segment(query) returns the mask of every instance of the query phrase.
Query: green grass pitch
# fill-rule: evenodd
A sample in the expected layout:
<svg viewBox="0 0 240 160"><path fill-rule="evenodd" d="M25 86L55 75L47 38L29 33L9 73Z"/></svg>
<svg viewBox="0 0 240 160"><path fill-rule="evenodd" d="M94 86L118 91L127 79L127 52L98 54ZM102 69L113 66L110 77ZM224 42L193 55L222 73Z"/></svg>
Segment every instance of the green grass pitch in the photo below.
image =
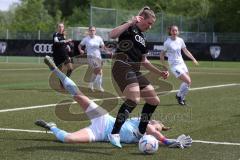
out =
<svg viewBox="0 0 240 160"><path fill-rule="evenodd" d="M49 77L50 73L47 67L42 63L42 59L37 60L27 59L19 63L20 59L12 62L10 58L6 64L6 58L0 57L0 160L19 160L23 159L30 160L75 160L79 159L90 160L120 159L123 160L136 159L141 160L145 159L168 160L240 160L240 154L240 66L240 62L200 62L200 66L196 67L191 62L187 62L192 79L192 83L191 90L187 97L188 107L182 107L177 104L175 98L175 91L164 95L160 95L161 102L154 114L153 117L162 121L168 126L172 127L172 130L162 133L170 138L174 138L183 133L191 136L195 141L190 149L171 149L164 146L160 146L158 152L152 155L144 155L139 152L137 144L124 144L122 149L113 148L109 143L99 143L65 144L58 142L52 134L14 131L8 131L5 129L39 130L44 131L33 124L36 119L42 118L48 121L55 121L59 127L70 132L89 125L89 121L85 120L81 120L69 121L61 119L56 112L56 107L53 105L43 108L27 109L14 111L10 109L55 104L72 98L67 94L61 93L54 90L49 86ZM93 94L87 91L84 93L95 99L103 99L110 96L118 96L112 84L110 70L111 66L111 62L107 61L104 65L104 87L108 95L97 93ZM88 85L82 80L86 71L86 67L84 64L73 71L72 78L78 85L83 86ZM122 101L119 98L115 100L108 100L96 101L100 104L104 103L110 110L110 114L115 116ZM180 82L171 75L166 82L172 85L174 90L178 89ZM71 106L70 113L82 115L81 109L76 105ZM141 102L132 115L138 115L141 110L143 102ZM219 142L227 142L231 145L224 144ZM159 60L152 63L158 64ZM230 86L218 86L230 84ZM214 144L210 144L206 142L214 142ZM198 140L204 142L196 142Z"/></svg>

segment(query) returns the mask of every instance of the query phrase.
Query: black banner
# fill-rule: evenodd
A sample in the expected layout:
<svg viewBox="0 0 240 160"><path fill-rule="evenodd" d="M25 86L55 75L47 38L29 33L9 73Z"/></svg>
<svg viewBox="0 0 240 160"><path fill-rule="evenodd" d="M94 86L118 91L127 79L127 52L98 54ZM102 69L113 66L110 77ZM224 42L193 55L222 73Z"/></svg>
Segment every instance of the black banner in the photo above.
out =
<svg viewBox="0 0 240 160"><path fill-rule="evenodd" d="M50 55L53 53L52 46L52 41L50 40L0 40L0 55L11 56L41 56ZM78 54L78 51L77 47L79 43L79 41L74 41L74 53Z"/></svg>
<svg viewBox="0 0 240 160"><path fill-rule="evenodd" d="M240 59L240 44L220 43L186 43L186 45L188 49L194 56L197 60L214 60L235 61L239 61ZM40 56L51 55L52 53L52 41L50 40L0 40L0 55L7 56ZM149 50L149 58L159 58L159 55L163 48L163 43L154 43L150 42L149 44L148 42ZM74 56L79 55L78 51L78 47L79 41L74 41L74 51L72 56ZM114 42L105 42L106 46L111 47L117 47L116 43ZM184 59L188 59L183 54Z"/></svg>
<svg viewBox="0 0 240 160"><path fill-rule="evenodd" d="M186 43L187 48L193 55L197 60L212 60L231 61L239 61L240 59L240 46L239 44L225 43ZM159 58L159 55L160 53L163 49L163 43L148 43L149 45L149 56L152 57ZM184 59L189 59L184 55L186 54L182 53Z"/></svg>

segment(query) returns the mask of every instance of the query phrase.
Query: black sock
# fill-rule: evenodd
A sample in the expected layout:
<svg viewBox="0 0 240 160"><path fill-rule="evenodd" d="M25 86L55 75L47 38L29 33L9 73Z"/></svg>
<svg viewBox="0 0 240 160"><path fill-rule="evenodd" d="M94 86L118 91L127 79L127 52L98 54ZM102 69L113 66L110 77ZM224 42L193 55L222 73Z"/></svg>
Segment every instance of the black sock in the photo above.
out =
<svg viewBox="0 0 240 160"><path fill-rule="evenodd" d="M152 115L152 114L155 110L157 106L158 105L153 105L146 103L145 103L142 110L141 117L139 125L139 132L142 134L144 134L146 131L147 126Z"/></svg>
<svg viewBox="0 0 240 160"><path fill-rule="evenodd" d="M68 69L70 70L67 70L66 76L69 77L70 77L71 73L72 73L72 69Z"/></svg>
<svg viewBox="0 0 240 160"><path fill-rule="evenodd" d="M64 89L64 86L61 80L59 80L59 82L62 88L63 87Z"/></svg>
<svg viewBox="0 0 240 160"><path fill-rule="evenodd" d="M121 106L118 112L115 123L113 127L113 129L111 133L112 134L119 134L120 131L122 126L126 120L129 116L129 115L136 106L137 105L134 101L130 100L126 100Z"/></svg>

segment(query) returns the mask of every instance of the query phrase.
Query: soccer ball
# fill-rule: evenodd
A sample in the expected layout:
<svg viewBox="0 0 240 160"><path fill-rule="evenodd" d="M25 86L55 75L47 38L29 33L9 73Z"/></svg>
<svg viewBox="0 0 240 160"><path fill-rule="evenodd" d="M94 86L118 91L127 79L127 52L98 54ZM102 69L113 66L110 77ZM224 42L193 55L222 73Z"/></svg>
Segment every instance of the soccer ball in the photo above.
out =
<svg viewBox="0 0 240 160"><path fill-rule="evenodd" d="M139 141L139 148L140 152L147 154L151 154L157 151L158 149L159 144L157 143L159 143L157 139L154 136L150 135L144 135Z"/></svg>

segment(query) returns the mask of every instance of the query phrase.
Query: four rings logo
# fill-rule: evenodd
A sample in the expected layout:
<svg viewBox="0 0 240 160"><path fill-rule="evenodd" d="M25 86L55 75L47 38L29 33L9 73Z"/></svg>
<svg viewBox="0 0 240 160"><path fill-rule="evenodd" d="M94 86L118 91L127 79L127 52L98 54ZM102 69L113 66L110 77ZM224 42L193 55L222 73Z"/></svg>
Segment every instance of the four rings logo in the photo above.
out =
<svg viewBox="0 0 240 160"><path fill-rule="evenodd" d="M53 53L52 48L52 44L37 43L35 44L33 49L35 53L41 53L39 54L45 53L46 54Z"/></svg>

